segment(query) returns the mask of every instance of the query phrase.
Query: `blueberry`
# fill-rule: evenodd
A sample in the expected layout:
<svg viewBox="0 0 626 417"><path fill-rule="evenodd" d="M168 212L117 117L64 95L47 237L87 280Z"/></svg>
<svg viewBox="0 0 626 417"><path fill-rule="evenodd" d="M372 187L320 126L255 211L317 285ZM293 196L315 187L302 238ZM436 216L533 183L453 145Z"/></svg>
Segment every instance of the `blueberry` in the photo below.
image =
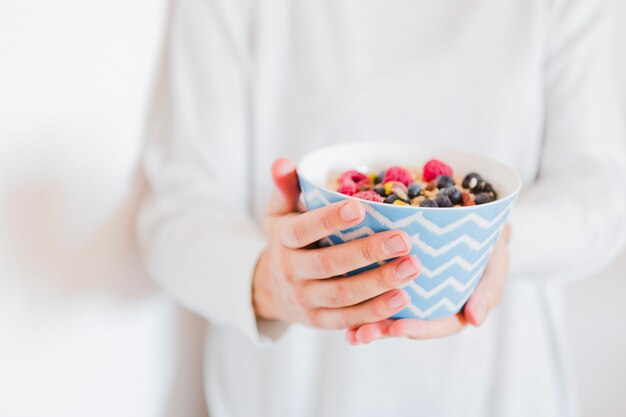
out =
<svg viewBox="0 0 626 417"><path fill-rule="evenodd" d="M453 205L462 205L463 202L462 195L461 191L455 187L449 187L441 190L440 190L438 195L440 195L448 197Z"/></svg>
<svg viewBox="0 0 626 417"><path fill-rule="evenodd" d="M384 203L392 204L397 200L399 199L398 195L394 194L396 193L391 193L389 196L388 195L384 201Z"/></svg>
<svg viewBox="0 0 626 417"><path fill-rule="evenodd" d="M474 172L467 174L464 178L462 182L462 186L467 189L471 189L475 187L481 179L482 179L480 175Z"/></svg>
<svg viewBox="0 0 626 417"><path fill-rule="evenodd" d="M453 205L451 201L447 196L443 195L438 195L435 199L435 201L438 207L453 207Z"/></svg>
<svg viewBox="0 0 626 417"><path fill-rule="evenodd" d="M384 176L386 172L386 170L384 169L382 170L381 170L375 180L375 181L377 184L381 184L383 182Z"/></svg>
<svg viewBox="0 0 626 417"><path fill-rule="evenodd" d="M454 180L451 176L445 175L441 175L437 177L436 182L437 188L441 189L444 188L453 187L455 184Z"/></svg>
<svg viewBox="0 0 626 417"><path fill-rule="evenodd" d="M421 184L422 183L414 182L410 184L409 183L408 192L408 197L411 199L421 195L423 188Z"/></svg>
<svg viewBox="0 0 626 417"><path fill-rule="evenodd" d="M386 193L383 186L379 184L374 187L374 191L382 197L386 197Z"/></svg>
<svg viewBox="0 0 626 417"><path fill-rule="evenodd" d="M475 202L477 206L478 205L489 203L493 201L494 201L494 199L492 193L484 192L480 192L482 193L477 194L475 198Z"/></svg>
<svg viewBox="0 0 626 417"><path fill-rule="evenodd" d="M437 203L434 200L430 199L425 199L418 205L421 207L429 207L433 208L438 207Z"/></svg>

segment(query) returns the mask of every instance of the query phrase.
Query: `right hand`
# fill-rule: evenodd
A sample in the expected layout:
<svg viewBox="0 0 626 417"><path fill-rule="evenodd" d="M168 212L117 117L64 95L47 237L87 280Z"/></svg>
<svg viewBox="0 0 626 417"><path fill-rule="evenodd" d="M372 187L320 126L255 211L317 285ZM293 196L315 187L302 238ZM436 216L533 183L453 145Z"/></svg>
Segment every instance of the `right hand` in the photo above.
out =
<svg viewBox="0 0 626 417"><path fill-rule="evenodd" d="M374 323L388 318L405 308L409 302L409 296L403 289L397 289L417 277L420 267L419 261L413 256L408 256L412 243L408 235L401 231L387 231L339 245L323 248L317 247L316 242L329 235L359 224L365 217L364 207L360 202L352 200L335 203L319 209L303 213L297 208L300 192L294 164L284 159L279 159L272 165L272 175L275 185L275 191L269 204L265 221L265 230L268 241L267 247L260 256L253 278L253 302L257 316L289 323L302 323L318 328L341 329L353 329L367 323ZM380 267L347 277L345 273L391 258L396 259Z"/></svg>

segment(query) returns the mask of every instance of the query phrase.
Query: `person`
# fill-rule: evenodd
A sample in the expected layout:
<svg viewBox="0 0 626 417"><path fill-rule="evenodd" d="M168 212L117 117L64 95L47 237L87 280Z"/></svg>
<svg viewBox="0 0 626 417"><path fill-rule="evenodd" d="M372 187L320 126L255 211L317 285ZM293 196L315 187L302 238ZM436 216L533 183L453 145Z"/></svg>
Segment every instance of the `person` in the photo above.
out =
<svg viewBox="0 0 626 417"><path fill-rule="evenodd" d="M206 318L205 393L211 417L494 416L575 416L577 409L563 323L563 283L589 275L606 264L618 251L624 233L625 133L607 36L608 3L601 0L419 1L353 2L330 0L174 0L171 4L165 50L151 113L143 167L151 189L139 214L138 229L146 266L156 281L179 303ZM478 288L460 315L435 321L387 320L408 302L401 284L419 275L420 261L407 255L408 236L395 230L328 249L314 247L317 239L360 222L364 212L359 203L342 203L306 213L299 208L295 162L313 149L343 141L377 141L383 146L391 140L442 144L492 157L516 169L523 179L524 189ZM398 257L397 261L346 280L340 275L372 261Z"/></svg>

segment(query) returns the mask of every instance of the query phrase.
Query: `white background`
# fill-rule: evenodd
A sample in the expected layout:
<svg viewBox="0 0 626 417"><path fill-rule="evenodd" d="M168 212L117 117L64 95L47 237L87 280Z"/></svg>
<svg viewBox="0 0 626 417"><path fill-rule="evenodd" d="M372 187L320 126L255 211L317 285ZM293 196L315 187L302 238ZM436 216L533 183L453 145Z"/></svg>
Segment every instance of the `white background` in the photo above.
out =
<svg viewBox="0 0 626 417"><path fill-rule="evenodd" d="M58 0L0 1L0 417L196 416L201 414L200 346L203 324L181 311L156 290L139 268L132 232L132 218L142 184L135 171L141 144L141 132L161 37L165 11L165 0ZM592 279L570 286L569 327L577 369L583 412L588 417L626 417L626 339L623 320L626 315L626 253L610 268ZM618 0L622 10L615 22L626 23L626 2ZM626 30L616 31L616 39L626 40ZM626 74L626 52L620 58Z"/></svg>

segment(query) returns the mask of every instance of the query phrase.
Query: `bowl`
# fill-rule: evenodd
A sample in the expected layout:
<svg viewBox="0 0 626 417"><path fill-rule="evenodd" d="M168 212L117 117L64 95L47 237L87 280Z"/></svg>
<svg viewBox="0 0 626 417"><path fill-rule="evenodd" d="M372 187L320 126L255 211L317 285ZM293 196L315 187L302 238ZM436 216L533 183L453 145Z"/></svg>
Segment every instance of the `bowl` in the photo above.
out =
<svg viewBox="0 0 626 417"><path fill-rule="evenodd" d="M498 239L521 189L521 179L514 170L492 159L471 153L423 143L402 142L366 143L353 142L321 148L305 156L297 165L297 172L304 202L307 210L312 210L337 202L352 199L360 201L365 207L366 217L360 224L327 237L320 242L322 246L332 246L387 230L404 230L413 240L412 253L422 262L421 275L403 287L411 297L411 304L391 318L413 318L428 320L454 315L461 310L479 282L494 246ZM471 172L477 172L492 184L498 195L498 200L482 205L448 208L427 208L412 206L399 206L362 200L339 193L328 187L331 181L344 171L354 169L367 173L397 165L420 170L424 163L433 158L443 161L452 167L456 176L462 177ZM356 271L352 271L349 275L383 265L379 263Z"/></svg>

